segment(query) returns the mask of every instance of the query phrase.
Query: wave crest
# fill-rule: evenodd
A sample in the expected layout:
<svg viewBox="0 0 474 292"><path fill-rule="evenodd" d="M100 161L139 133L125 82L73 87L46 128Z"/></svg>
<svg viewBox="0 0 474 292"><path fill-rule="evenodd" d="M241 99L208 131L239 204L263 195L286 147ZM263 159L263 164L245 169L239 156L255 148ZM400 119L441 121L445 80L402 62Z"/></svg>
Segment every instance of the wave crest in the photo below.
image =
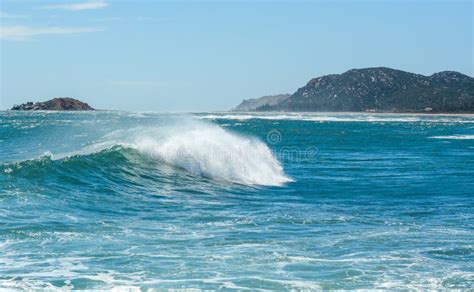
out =
<svg viewBox="0 0 474 292"><path fill-rule="evenodd" d="M276 159L267 145L255 138L247 137L232 133L218 126L193 120L192 123L184 122L177 126L139 128L115 131L106 136L100 141L78 151L66 153L47 153L39 158L0 165L0 173L16 176L29 176L34 175L38 172L69 171L87 171L91 169L95 171L120 171L122 166L133 172L137 170L136 166L141 171L150 171L150 165L146 162L152 158L154 167L163 167L163 163L185 170L191 174L216 180L248 185L279 186L292 180L284 172L280 162ZM157 169L157 174L163 174Z"/></svg>
<svg viewBox="0 0 474 292"><path fill-rule="evenodd" d="M168 164L187 170L192 174L214 179L249 185L259 185L278 186L292 180L285 175L282 167L265 143L253 138L245 137L227 131L217 126L200 124L199 126L188 129L179 129L177 133L164 137L148 137L142 138L135 142L132 147L155 159L161 160Z"/></svg>

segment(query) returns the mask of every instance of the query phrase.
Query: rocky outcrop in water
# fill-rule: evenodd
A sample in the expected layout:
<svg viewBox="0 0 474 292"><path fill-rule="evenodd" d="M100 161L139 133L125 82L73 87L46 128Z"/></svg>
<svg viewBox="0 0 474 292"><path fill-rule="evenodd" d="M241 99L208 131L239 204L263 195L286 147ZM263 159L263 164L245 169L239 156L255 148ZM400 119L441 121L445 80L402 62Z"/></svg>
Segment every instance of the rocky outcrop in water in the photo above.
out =
<svg viewBox="0 0 474 292"><path fill-rule="evenodd" d="M34 103L32 102L28 102L20 105L16 105L10 110L17 110L34 111L40 110L63 111L82 111L95 110L86 103L79 101L79 100L67 97L62 97L60 98L56 98L43 102L38 102Z"/></svg>

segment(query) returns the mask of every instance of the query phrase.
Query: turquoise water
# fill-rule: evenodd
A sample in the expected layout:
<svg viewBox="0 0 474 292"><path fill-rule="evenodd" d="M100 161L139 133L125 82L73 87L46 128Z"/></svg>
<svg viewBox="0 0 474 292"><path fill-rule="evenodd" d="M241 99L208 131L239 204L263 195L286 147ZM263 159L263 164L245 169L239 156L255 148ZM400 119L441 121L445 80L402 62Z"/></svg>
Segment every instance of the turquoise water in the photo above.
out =
<svg viewBox="0 0 474 292"><path fill-rule="evenodd" d="M258 290L389 288L474 288L474 117L445 116L335 114L230 114L226 113L172 114L109 112L72 113L0 112L0 288L64 288L87 289L130 288L182 288Z"/></svg>

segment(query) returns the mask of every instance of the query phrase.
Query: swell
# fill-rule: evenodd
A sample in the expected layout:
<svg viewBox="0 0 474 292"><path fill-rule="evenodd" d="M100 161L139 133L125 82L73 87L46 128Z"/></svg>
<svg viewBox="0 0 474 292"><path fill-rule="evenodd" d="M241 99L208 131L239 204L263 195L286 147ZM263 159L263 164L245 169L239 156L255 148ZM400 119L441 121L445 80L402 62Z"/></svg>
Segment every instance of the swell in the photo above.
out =
<svg viewBox="0 0 474 292"><path fill-rule="evenodd" d="M34 159L15 162L0 165L0 173L4 174L6 177L36 181L40 181L46 179L52 180L55 178L68 178L70 184L79 180L81 176L86 176L91 180L98 176L103 176L106 174L113 174L118 172L122 172L136 168L137 163L145 163L136 150L118 145L110 148L101 150L90 154L80 154L63 157L55 160L53 154L46 154L38 158Z"/></svg>
<svg viewBox="0 0 474 292"><path fill-rule="evenodd" d="M108 136L103 140L77 152L62 154L47 154L36 159L27 160L0 165L0 177L24 179L33 181L44 180L50 180L56 176L72 184L97 183L101 184L105 178L112 183L121 183L121 180L137 182L143 179L160 180L177 173L185 176L200 177L217 181L249 185L279 186L292 180L285 175L282 167L266 145L257 139L240 136L213 125L195 127L171 131L162 129L146 129L127 131L117 131ZM140 133L131 138L131 132Z"/></svg>
<svg viewBox="0 0 474 292"><path fill-rule="evenodd" d="M97 152L85 154L77 154L57 159L51 155L45 155L36 159L22 161L0 165L0 185L3 185L6 194L43 194L48 197L55 196L77 200L80 205L85 193L90 198L97 194L119 196L142 193L155 193L156 191L165 192L176 190L186 185L194 185L196 190L209 191L217 187L213 181L190 175L187 171L150 158L136 149L122 145L116 145L109 148L100 150Z"/></svg>

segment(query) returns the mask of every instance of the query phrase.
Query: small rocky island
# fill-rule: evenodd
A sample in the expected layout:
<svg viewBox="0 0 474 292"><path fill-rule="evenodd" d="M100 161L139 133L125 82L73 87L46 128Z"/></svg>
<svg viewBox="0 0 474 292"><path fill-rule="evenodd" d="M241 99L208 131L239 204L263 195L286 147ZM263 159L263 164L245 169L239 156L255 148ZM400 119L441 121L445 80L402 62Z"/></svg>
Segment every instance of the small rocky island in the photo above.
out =
<svg viewBox="0 0 474 292"><path fill-rule="evenodd" d="M55 98L44 102L40 102L32 103L34 102L29 102L19 105L13 106L11 110L38 111L36 110L62 111L89 111L94 109L86 103L79 101L79 100L67 97L61 97Z"/></svg>
<svg viewBox="0 0 474 292"><path fill-rule="evenodd" d="M353 69L341 74L326 75L312 79L304 86L300 88L290 96L286 95L267 96L257 99L245 100L233 110L237 111L291 111L296 112L300 111L313 112L379 112L402 113L474 113L474 78L454 71L446 71L427 76L384 67Z"/></svg>

